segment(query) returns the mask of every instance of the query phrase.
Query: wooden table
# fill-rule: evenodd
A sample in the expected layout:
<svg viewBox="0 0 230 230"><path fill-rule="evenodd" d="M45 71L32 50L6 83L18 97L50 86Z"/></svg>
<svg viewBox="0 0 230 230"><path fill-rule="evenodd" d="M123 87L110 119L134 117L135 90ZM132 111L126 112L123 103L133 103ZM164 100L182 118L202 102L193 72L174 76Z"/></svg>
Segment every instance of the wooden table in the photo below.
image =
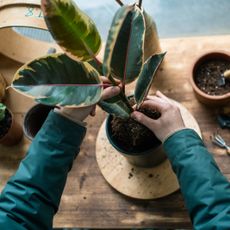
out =
<svg viewBox="0 0 230 230"><path fill-rule="evenodd" d="M108 185L102 176L97 165L95 155L95 142L99 128L105 118L106 114L98 108L96 117L88 119L88 131L79 155L75 161L72 169L69 175L59 210L54 220L54 227L61 227L104 228L104 229L115 228L125 229L126 228L147 228L154 227L177 228L192 228L191 223L180 191L161 199L150 201L143 201L130 199L118 193ZM164 39L161 40L161 46L163 51L167 51L167 57L154 83L156 85L151 89L157 88L170 97L178 101L190 110L198 122L202 131L204 141L208 148L213 154L221 170L229 180L230 178L230 158L225 154L225 150L220 149L211 143L210 137L219 127L216 121L216 110L207 108L198 102L195 98L188 80L192 64L202 53L216 49L219 50L230 50L230 36L221 36L217 37L207 37ZM8 148L0 147L0 181L1 190L7 180L15 171L20 161L23 157L29 145L29 141L24 138L21 144L12 148ZM30 99L23 97L9 89L7 102L16 115L18 120L22 121L24 113L33 103ZM0 71L5 77L9 83L14 72L21 65L0 55ZM220 128L219 133L230 143L230 134L229 130L221 130ZM131 92L132 85L128 88Z"/></svg>

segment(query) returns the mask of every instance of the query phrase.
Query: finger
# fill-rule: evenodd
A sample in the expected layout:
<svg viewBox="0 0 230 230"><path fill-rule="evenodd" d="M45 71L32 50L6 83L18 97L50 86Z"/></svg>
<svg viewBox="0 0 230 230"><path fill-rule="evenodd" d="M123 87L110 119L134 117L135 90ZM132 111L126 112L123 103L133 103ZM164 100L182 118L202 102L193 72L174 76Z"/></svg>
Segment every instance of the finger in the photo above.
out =
<svg viewBox="0 0 230 230"><path fill-rule="evenodd" d="M166 103L159 98L155 97L155 98L148 100L144 101L141 106L141 108L147 108L151 110L155 110L159 112L161 112L165 109L166 105Z"/></svg>
<svg viewBox="0 0 230 230"><path fill-rule="evenodd" d="M104 76L100 76L100 78L103 82L104 83L111 83L109 79L108 78Z"/></svg>
<svg viewBox="0 0 230 230"><path fill-rule="evenodd" d="M103 90L103 93L101 99L102 100L108 99L119 94L120 92L120 87L116 86L112 86L114 87L109 87Z"/></svg>
<svg viewBox="0 0 230 230"><path fill-rule="evenodd" d="M132 118L145 126L153 131L152 128L153 130L155 125L156 126L158 122L159 121L155 120L152 119L140 112L134 111L131 115Z"/></svg>
<svg viewBox="0 0 230 230"><path fill-rule="evenodd" d="M100 76L100 77L104 84L105 83L111 83L111 82L108 78L104 76ZM118 84L120 84L120 81L116 79L113 80Z"/></svg>

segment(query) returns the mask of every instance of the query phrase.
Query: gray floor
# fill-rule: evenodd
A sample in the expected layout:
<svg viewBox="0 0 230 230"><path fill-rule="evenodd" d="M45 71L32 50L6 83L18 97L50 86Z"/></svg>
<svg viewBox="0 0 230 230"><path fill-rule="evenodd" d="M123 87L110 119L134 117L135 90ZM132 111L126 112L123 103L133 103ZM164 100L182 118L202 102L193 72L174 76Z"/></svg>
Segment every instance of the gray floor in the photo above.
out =
<svg viewBox="0 0 230 230"><path fill-rule="evenodd" d="M224 34L230 34L230 0L153 0L143 0L143 5L145 9L155 20L158 28L159 35L161 38L165 38L187 36L196 36ZM112 18L119 6L114 0L89 0L85 1L79 0L74 0L80 8L88 14L95 22L104 41L106 41L107 34L112 20ZM31 34L31 30L26 29L22 32L28 36L36 36L43 40L53 41L51 37L46 34L44 37L44 32L34 32ZM136 0L123 0L124 3L134 3Z"/></svg>

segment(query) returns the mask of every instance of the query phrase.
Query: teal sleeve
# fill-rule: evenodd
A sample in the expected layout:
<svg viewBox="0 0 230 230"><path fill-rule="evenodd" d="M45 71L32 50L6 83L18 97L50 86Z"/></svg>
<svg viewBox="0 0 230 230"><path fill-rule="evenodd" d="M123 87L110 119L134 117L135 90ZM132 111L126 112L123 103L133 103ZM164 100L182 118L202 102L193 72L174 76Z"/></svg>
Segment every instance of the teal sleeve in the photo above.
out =
<svg viewBox="0 0 230 230"><path fill-rule="evenodd" d="M85 135L86 129L83 127L51 111L45 123L33 141L24 160L20 164L18 169L14 176L10 178L0 196L0 229L4 230L15 229L22 229L41 230L52 229L53 216L57 211L62 193L66 182L67 175L75 158L79 151L79 147Z"/></svg>
<svg viewBox="0 0 230 230"><path fill-rule="evenodd" d="M220 171L212 156L208 151L203 142L196 133L196 132L190 129L186 129L177 132L171 136L165 141L164 146L166 152L174 170L178 178L182 193L192 221L193 223L194 229L200 229L209 230L213 229L230 230L230 184Z"/></svg>

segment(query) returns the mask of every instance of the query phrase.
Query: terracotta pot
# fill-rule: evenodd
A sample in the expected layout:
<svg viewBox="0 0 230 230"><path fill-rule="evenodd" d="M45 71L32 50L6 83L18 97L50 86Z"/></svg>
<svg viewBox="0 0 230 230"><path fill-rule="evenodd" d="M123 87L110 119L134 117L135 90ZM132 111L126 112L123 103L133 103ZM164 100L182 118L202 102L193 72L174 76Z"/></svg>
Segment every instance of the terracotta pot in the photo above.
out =
<svg viewBox="0 0 230 230"><path fill-rule="evenodd" d="M147 149L143 151L135 151L137 152L124 150L114 138L113 139L111 127L112 115L107 116L106 125L106 134L109 141L111 145L127 159L129 163L139 167L143 167L148 168L155 166L161 163L167 158L165 153L164 152L162 144L160 142L156 147L149 149Z"/></svg>
<svg viewBox="0 0 230 230"><path fill-rule="evenodd" d="M7 146L12 146L18 144L22 138L23 134L22 127L15 121L13 113L8 109L7 109L11 116L12 120L11 125L8 131L0 140L0 144Z"/></svg>
<svg viewBox="0 0 230 230"><path fill-rule="evenodd" d="M36 135L42 126L46 119L49 113L49 112L55 107L46 105L40 104L36 104L36 105L30 108L26 114L24 119L23 126L23 130L25 135L29 140L33 140L33 139Z"/></svg>
<svg viewBox="0 0 230 230"><path fill-rule="evenodd" d="M213 95L209 95L204 92L198 88L194 80L197 69L200 65L211 59L216 59L216 58L230 61L230 54L221 51L217 51L215 52L211 52L204 55L199 58L195 62L192 67L192 69L190 77L190 81L194 91L195 95L200 102L209 106L222 106L227 104L230 103L230 92L223 95L217 95L219 96Z"/></svg>

